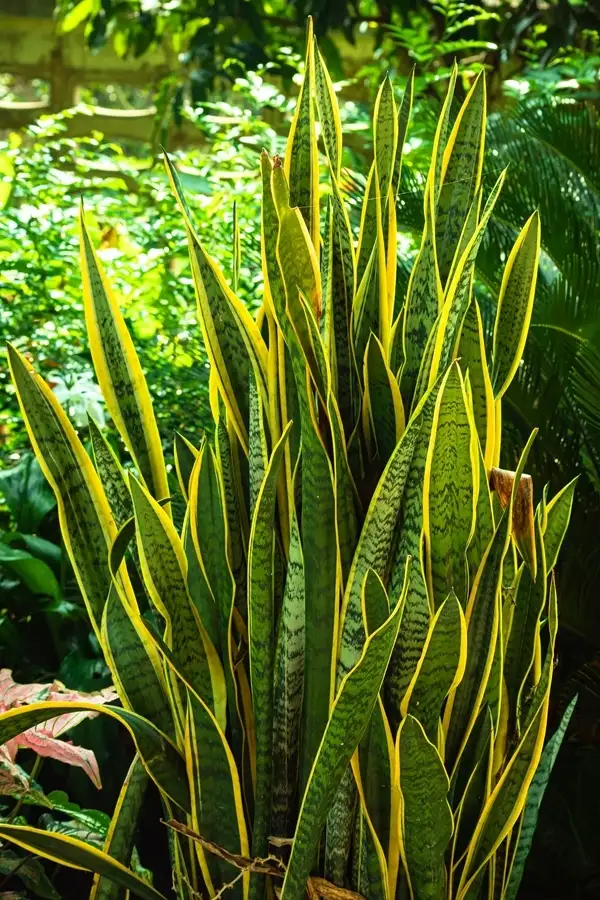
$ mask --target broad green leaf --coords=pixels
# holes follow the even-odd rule
[[[14,877],[19,879],[25,888],[29,889],[36,897],[40,897],[46,900],[62,900],[45,871],[41,861],[37,857],[19,855],[13,851],[3,846],[0,852],[0,874],[3,882],[7,882]],[[26,894],[13,892],[2,892],[3,900],[27,900]]]
[[[469,92],[457,117],[444,154],[441,185],[436,214],[436,251],[442,285],[446,283],[459,241],[464,222],[478,189],[481,178],[485,137],[486,105],[485,74],[480,72]]]
[[[80,711],[92,712],[110,716],[125,726],[131,735],[144,765],[150,776],[164,793],[184,810],[190,810],[190,803],[184,764],[179,752],[169,738],[147,720],[131,711],[104,705],[72,701],[67,703],[51,702],[42,702],[16,708],[0,714],[0,746],[23,732],[50,719],[69,713]]]
[[[459,365],[454,363],[445,376],[437,398],[424,478],[423,495],[423,526],[425,537],[426,569],[435,609],[441,604],[451,590],[455,592],[462,605],[466,606],[469,586],[468,581],[467,549],[474,531],[477,499],[476,438],[467,408],[467,398]]]
[[[74,429],[49,387],[18,352],[10,345],[8,351],[9,364],[27,431],[40,466],[53,490],[57,500],[62,536],[96,636],[100,639],[100,626],[102,613],[111,585],[111,574],[106,564],[110,545],[118,533],[98,476]]]
[[[248,559],[248,621],[250,664],[250,678],[255,719],[256,741],[256,781],[252,850],[253,856],[267,856],[272,794],[274,635],[275,605],[274,600],[274,565],[275,543],[274,518],[277,480],[289,429],[289,424],[272,453],[258,497],[252,523]]]
[[[448,144],[448,131],[458,71],[456,60],[452,67],[448,84],[448,88],[437,124],[433,147],[428,189],[431,193],[432,210],[436,210],[440,194],[443,180],[442,175],[445,155]]]
[[[318,49],[316,39],[314,43],[315,83],[317,104],[322,138],[333,178],[337,179],[340,175],[342,152],[342,131],[339,107],[331,79],[324,60]]]
[[[486,549],[492,538],[494,530],[494,523],[492,501],[484,459],[481,447],[477,447],[476,454],[479,470],[476,482],[477,488],[477,504],[474,531],[467,550],[467,555],[470,573],[470,581],[474,579]]]
[[[394,757],[394,744],[389,724],[380,698],[379,698],[368,727],[359,745],[359,767],[362,802],[368,814],[371,825],[386,856],[389,852],[392,830],[392,804]]]
[[[137,753],[133,760],[122,785],[112,817],[107,837],[103,848],[104,853],[126,866],[130,864],[138,820],[148,783],[148,776]],[[89,900],[117,900],[119,893],[119,886],[115,881],[95,874]]]
[[[94,250],[86,228],[82,208],[80,218],[80,258],[83,281],[83,291],[86,326],[93,363],[106,405],[151,495],[157,500],[168,496],[169,492],[161,442],[152,407],[151,395],[132,340],[121,311]]]
[[[306,224],[307,232],[315,252],[319,254],[319,165],[313,101],[315,75],[314,46],[312,20],[309,16],[304,76],[287,142],[285,164],[285,172],[290,188],[290,206],[299,210]]]
[[[521,814],[526,802],[527,794],[541,757],[546,726],[554,657],[554,649],[557,627],[557,614],[556,591],[551,589],[549,607],[549,640],[544,667],[520,741],[490,796],[471,841],[456,899],[461,900],[467,897],[470,886],[513,827]]]
[[[250,518],[252,518],[258,493],[268,464],[267,432],[263,404],[253,376],[251,374],[249,386],[249,452],[248,456],[249,478],[249,508]]]
[[[363,426],[371,447],[370,457],[377,460],[376,465],[383,468],[389,459],[405,428],[404,410],[397,381],[387,363],[384,350],[379,339],[374,335],[370,336],[364,359],[364,369]]]
[[[133,476],[129,476],[135,513],[137,543],[144,581],[153,603],[165,620],[164,642],[172,653],[175,664],[200,697],[211,705],[220,721],[224,721],[225,691],[223,669],[220,660],[187,590],[187,561],[182,543],[169,517]]]
[[[400,725],[396,743],[396,763],[402,800],[400,829],[402,858],[410,886],[411,895],[419,900],[444,900],[446,873],[444,858],[453,830],[453,821],[448,799],[449,781],[436,747],[429,741],[420,723],[411,715],[407,715]]]
[[[137,610],[127,607],[120,594],[113,586],[105,606],[102,625],[103,648],[109,661],[122,701],[138,714],[149,720],[170,737],[174,737],[173,715],[169,703],[161,657]]]
[[[567,530],[572,510],[574,494],[577,479],[574,479],[555,495],[545,508],[545,522],[543,526],[544,533],[543,537],[546,560],[546,566],[547,572],[551,572],[555,567],[560,549]]]
[[[143,900],[165,900],[163,895],[109,855],[75,838],[27,826],[4,824],[0,823],[0,838],[15,844],[30,852],[50,860],[55,863],[66,865],[72,868],[93,871],[111,880]]]
[[[218,459],[226,511],[227,527],[228,557],[236,587],[234,604],[243,621],[247,620],[247,577],[246,569],[247,537],[249,533],[246,505],[243,491],[239,449],[239,443],[234,431],[230,436],[224,404],[221,404],[215,438],[215,449]]]
[[[0,565],[13,571],[28,589],[36,595],[47,596],[59,601],[61,597],[61,589],[54,572],[45,562],[26,551],[0,542]]]
[[[315,851],[328,810],[352,756],[370,720],[396,638],[405,598],[407,583],[405,578],[405,587],[392,613],[383,625],[367,638],[359,661],[343,680],[338,691],[311,773],[302,804],[282,891],[282,900],[301,900],[304,894],[306,881],[312,867]]]
[[[535,211],[523,228],[510,253],[504,271],[497,308],[494,331],[492,356],[493,364],[491,378],[495,397],[501,397],[507,390],[515,374],[524,350],[533,307],[540,250],[540,226],[539,213]]]
[[[291,836],[294,828],[298,786],[300,729],[302,706],[302,692],[304,677],[305,608],[304,595],[304,562],[297,519],[294,513],[292,521],[289,555],[283,601],[280,615],[275,653],[273,703],[273,776],[272,799],[272,831],[274,835]]]
[[[516,900],[526,863],[532,843],[538,819],[539,811],[545,791],[577,701],[576,695],[571,701],[564,712],[558,727],[546,745],[542,753],[539,764],[528,791],[522,819],[507,886],[504,895],[504,900]]]
[[[248,856],[249,850],[239,777],[233,756],[223,732],[206,704],[188,691],[185,744],[186,750],[186,763],[192,798],[192,827],[205,838],[232,853]],[[237,872],[231,864],[218,857],[211,857],[208,870],[217,874],[216,884],[221,885],[233,881]],[[232,895],[238,900],[247,894],[247,875],[230,888]]]
[[[188,488],[191,475],[195,460],[198,454],[198,450],[180,433],[176,431],[174,445],[174,455],[175,463],[179,484],[183,495],[186,501],[188,500]]]
[[[447,598],[441,605],[432,621],[419,663],[401,705],[401,715],[410,714],[420,722],[429,741],[435,745],[437,741],[440,716],[443,702],[447,696],[461,681],[465,670],[467,651],[467,640],[465,620],[461,605],[454,592],[450,592]]]

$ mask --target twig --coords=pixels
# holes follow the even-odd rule
[[[246,872],[268,875],[279,878],[284,878],[286,870],[285,864],[278,858],[271,856],[264,858],[252,858],[232,853],[214,842],[205,838],[182,823],[172,820],[167,820],[164,824],[199,844],[205,849],[241,870],[238,876],[230,882],[222,886],[216,894],[214,898],[220,898],[226,890],[235,885]],[[309,900],[317,900],[321,898],[325,900],[365,900],[364,896],[356,892],[339,887],[326,879],[316,876],[310,876],[307,882],[307,891]],[[288,839],[276,839],[272,843],[288,843]]]

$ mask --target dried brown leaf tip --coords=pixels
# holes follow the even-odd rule
[[[535,581],[537,566],[535,539],[533,493],[533,482],[531,476],[527,474],[523,474],[520,479],[513,505],[512,518],[512,531],[521,555],[531,570]],[[501,506],[504,510],[509,505],[513,489],[516,472],[499,468],[492,468],[490,474],[490,486],[495,491]]]

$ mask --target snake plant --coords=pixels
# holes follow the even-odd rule
[[[119,797],[104,852],[71,838],[26,826],[0,824],[0,836],[44,857],[95,872],[90,897],[99,900],[130,894],[151,900],[164,896],[129,869],[135,823],[146,788],[160,791],[173,868],[173,896],[251,898],[364,897],[370,900],[515,897],[541,799],[567,721],[544,751],[557,624],[557,600],[552,573],[569,518],[574,484],[534,508],[532,479],[524,472],[532,435],[514,473],[501,468],[502,399],[520,363],[533,306],[540,242],[540,219],[533,211],[505,261],[491,347],[487,346],[472,283],[476,256],[506,173],[491,185],[482,185],[486,108],[485,79],[477,76],[454,122],[450,118],[457,74],[453,71],[437,129],[424,200],[425,229],[405,297],[396,292],[398,188],[412,101],[412,79],[399,98],[388,78],[381,84],[373,115],[374,156],[355,242],[342,191],[342,131],[335,90],[309,28],[305,73],[283,160],[262,152],[262,306],[254,318],[236,296],[240,241],[236,233],[233,286],[199,239],[174,166],[166,159],[167,172],[186,225],[200,326],[210,362],[210,400],[215,429],[194,443],[178,434],[174,449],[178,489],[170,486],[147,384],[122,315],[81,220],[81,266],[89,342],[100,388],[134,465],[125,471],[93,422],[89,455],[50,389],[16,349],[8,348],[11,370],[33,449],[56,495],[64,541],[122,705],[93,708],[119,721],[131,733],[136,753]],[[30,705],[0,714],[0,744],[50,718],[89,707],[60,701]]]

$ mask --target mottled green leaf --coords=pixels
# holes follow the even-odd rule
[[[392,613],[385,623],[367,639],[360,659],[343,681],[337,694],[315,761],[303,800],[282,891],[282,900],[301,900],[304,894],[306,880],[313,864],[314,854],[329,807],[350,760],[370,720],[396,638],[404,603],[407,580],[405,588]]]
[[[396,762],[402,799],[401,806],[401,852],[412,895],[419,900],[444,900],[446,873],[444,858],[453,830],[452,815],[447,797],[449,788],[448,777],[436,748],[428,739],[420,723],[409,714],[401,723],[396,744]]]
[[[493,364],[491,378],[495,397],[500,397],[505,393],[515,374],[525,346],[533,307],[540,250],[540,225],[539,214],[536,210],[525,225],[512,248],[506,264],[498,301],[494,331],[492,356]]]
[[[575,487],[578,479],[574,479],[555,495],[545,508],[545,521],[543,529],[544,533],[543,537],[547,571],[551,572],[555,567],[560,549],[567,530],[572,510]]]

